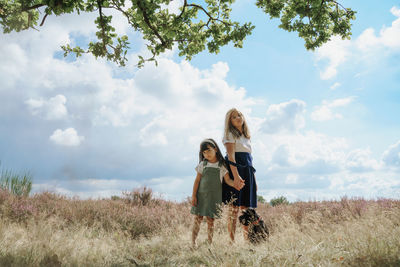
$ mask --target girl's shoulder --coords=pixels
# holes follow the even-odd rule
[[[223,144],[228,143],[235,143],[238,138],[234,136],[234,134],[233,133],[229,131],[224,137],[223,140]]]
[[[196,171],[201,174],[203,173],[204,165],[204,161],[200,161],[202,162],[199,162],[197,166],[195,168]]]

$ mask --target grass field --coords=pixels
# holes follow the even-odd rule
[[[0,266],[400,266],[400,201],[388,199],[368,200],[343,198],[339,201],[309,202],[300,202],[272,207],[267,204],[260,204],[257,210],[269,227],[271,234],[268,241],[255,247],[244,240],[242,230],[238,227],[236,243],[230,244],[226,227],[227,207],[223,209],[222,218],[216,221],[213,245],[207,243],[206,223],[202,223],[198,241],[199,245],[197,249],[191,249],[191,230],[193,218],[189,211],[191,206],[188,202],[178,203],[152,198],[151,191],[145,189],[125,194],[122,198],[95,200],[82,200],[58,195],[46,192],[27,197],[18,197],[0,189]]]

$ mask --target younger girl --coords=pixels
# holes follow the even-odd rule
[[[218,205],[222,203],[222,180],[224,179],[225,183],[233,187],[233,181],[229,177],[228,172],[226,168],[225,161],[216,142],[212,139],[206,139],[200,144],[199,163],[196,168],[197,174],[193,188],[191,213],[195,215],[194,223],[192,231],[192,245],[195,246],[198,233],[203,216],[206,216],[208,227],[208,242],[211,243],[212,241],[214,225],[214,219],[219,216]]]

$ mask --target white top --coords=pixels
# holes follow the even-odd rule
[[[252,151],[251,144],[251,140],[243,136],[243,135],[238,138],[235,138],[231,132],[229,132],[227,138],[224,137],[223,142],[224,146],[227,143],[235,143],[235,152],[246,152],[251,153]]]
[[[224,166],[224,165],[219,166],[219,162],[217,161],[216,163],[212,163],[208,162],[207,163],[206,167],[219,168],[220,170],[220,176],[221,184],[223,178],[228,171],[227,170]],[[198,173],[202,174],[204,169],[203,162],[205,161],[203,161],[199,163],[195,169]]]

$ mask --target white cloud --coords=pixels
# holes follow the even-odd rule
[[[326,80],[330,79],[336,76],[339,65],[343,63],[348,59],[349,55],[349,48],[352,43],[348,40],[342,40],[339,36],[331,37],[333,38],[321,47],[317,49],[316,56],[317,61],[326,60],[328,61],[328,63],[324,70],[320,74],[321,79]]]
[[[308,131],[304,133],[295,133],[267,135],[268,134],[257,133],[258,137],[254,145],[254,158],[263,165],[262,170],[256,166],[257,172],[262,171],[272,173],[278,173],[283,174],[292,173],[296,173],[300,175],[309,174],[317,170],[318,173],[336,172],[340,170],[344,164],[344,160],[348,146],[347,141],[343,138],[336,138],[312,131]]]
[[[384,48],[388,49],[397,50],[400,48],[400,16],[399,16],[400,10],[396,7],[392,7],[391,12],[394,16],[398,17],[397,19],[393,21],[391,27],[383,27],[380,31],[378,35],[375,34],[375,30],[371,28],[366,29],[357,39],[355,42],[356,47],[360,49],[364,52],[369,52],[380,49]]]
[[[69,197],[75,197],[77,196],[83,199],[94,198],[108,198],[115,195],[120,197],[124,191],[129,191],[135,188],[143,186],[140,182],[132,180],[112,179],[103,179],[87,178],[89,179],[69,180],[51,180],[44,183],[34,183],[32,187],[34,193],[39,193],[45,191],[53,192],[68,196]]]
[[[380,32],[380,38],[383,45],[389,48],[395,49],[399,49],[400,47],[400,9],[396,7],[391,7],[391,12],[394,16],[398,17],[394,22],[393,20],[391,27],[383,28]]]
[[[168,199],[175,200],[182,200],[187,197],[191,195],[194,179],[195,181],[195,173],[191,176],[186,176],[182,177],[176,176],[165,176],[154,178],[152,178],[145,182],[146,185],[150,187],[156,192],[164,197]]]
[[[311,116],[313,120],[320,121],[324,121],[331,120],[335,118],[342,118],[341,114],[333,114],[332,110],[327,106],[325,105],[315,108]]]
[[[39,193],[45,191],[53,192],[71,197],[78,197],[83,199],[96,198],[109,198],[112,196],[123,196],[123,192],[129,192],[136,189],[146,187],[151,189],[154,197],[156,198],[161,197],[173,201],[181,201],[190,196],[195,176],[196,175],[191,176],[174,177],[166,176],[152,178],[142,181],[137,181],[130,179],[127,180],[111,178],[113,179],[98,179],[94,178],[71,180],[51,180],[44,183],[34,183],[32,187],[33,193]]]
[[[331,90],[335,90],[337,88],[341,86],[341,83],[337,82],[335,82],[330,88]]]
[[[68,128],[64,130],[59,129],[55,130],[51,136],[49,137],[51,141],[58,145],[67,146],[79,146],[84,139],[85,139],[84,136],[78,136],[78,135],[77,131],[73,128]]]
[[[279,132],[295,132],[304,127],[305,123],[304,118],[305,109],[306,105],[304,101],[294,99],[289,101],[278,104],[273,104],[269,106],[267,111],[266,118],[264,122],[261,126],[261,131],[272,134]]]
[[[297,174],[293,174],[291,173],[287,175],[285,182],[287,184],[296,184],[298,180],[298,176]]]
[[[47,100],[42,98],[36,99],[28,99],[25,103],[28,107],[30,111],[33,115],[39,115],[43,117],[48,120],[56,120],[65,118],[68,114],[67,109],[65,105],[67,101],[65,96],[60,94]]]
[[[337,74],[339,67],[346,62],[353,64],[368,66],[374,66],[375,61],[383,56],[387,56],[394,52],[399,51],[400,47],[400,9],[394,6],[390,10],[393,15],[397,17],[389,27],[384,27],[380,30],[378,36],[373,28],[369,28],[365,30],[356,38],[352,40],[343,40],[339,37],[334,37],[328,42],[318,49],[316,53],[316,61],[320,64],[324,65],[324,69],[320,73],[320,78],[326,80],[334,78]]]
[[[383,155],[383,159],[393,170],[383,167],[381,161],[374,158],[370,149],[351,149],[346,138],[337,138],[310,131],[304,133],[265,135],[257,132],[257,138],[254,143],[254,159],[259,190],[259,194],[268,199],[282,195],[288,197],[292,202],[299,199],[306,200],[326,200],[337,199],[345,195],[350,196],[362,196],[366,198],[387,197],[395,196],[400,184],[396,173],[400,164],[400,141],[390,147]]]
[[[390,145],[388,149],[384,152],[382,156],[382,160],[387,166],[391,167],[400,168],[400,142],[399,140],[396,144]]]
[[[2,64],[0,64],[0,78],[1,82],[0,91],[5,90],[8,88],[12,88],[15,84],[16,78],[18,80],[21,69],[23,70],[27,64],[28,60],[25,52],[23,48],[16,43],[10,42],[0,42],[0,56]]]
[[[167,129],[162,127],[164,126],[168,126],[163,123],[163,117],[158,117],[160,118],[156,118],[140,130],[140,135],[141,145],[145,146],[154,145],[159,145],[164,146],[168,144],[168,141],[166,136],[164,132],[163,134],[163,129]]]
[[[375,31],[373,28],[369,28],[365,30],[364,31],[356,40],[356,46],[360,49],[365,52],[371,49],[375,48],[380,45],[380,41],[378,37],[375,36]]]
[[[400,19],[400,9],[395,6],[393,6],[390,11],[391,11],[391,13],[395,16],[399,17]]]
[[[320,106],[316,106],[313,111],[311,115],[311,118],[316,121],[325,121],[334,119],[338,119],[342,118],[342,114],[333,111],[333,109],[340,107],[343,107],[349,105],[356,98],[354,97],[348,97],[346,98],[336,99],[332,101],[323,100],[322,105]]]
[[[282,144],[273,152],[271,162],[272,164],[276,164],[280,166],[288,166],[290,165],[289,160],[289,149],[286,144]]]
[[[367,149],[358,149],[350,151],[347,156],[346,161],[346,165],[347,169],[353,172],[365,172],[377,170],[380,168],[380,163],[372,157],[372,153],[370,149],[369,148]]]

